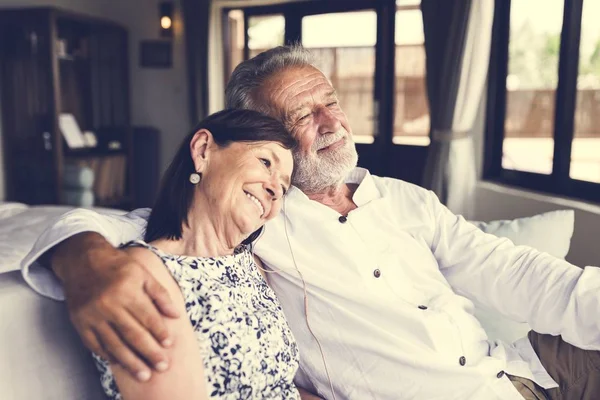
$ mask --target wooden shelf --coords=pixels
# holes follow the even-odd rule
[[[2,98],[3,145],[6,175],[7,200],[35,204],[60,204],[62,200],[65,163],[91,167],[99,184],[93,188],[100,206],[133,206],[135,198],[133,191],[131,162],[133,149],[131,145],[128,34],[122,26],[102,19],[92,18],[50,7],[31,7],[0,11],[0,83]],[[82,131],[95,131],[99,148],[69,149],[59,128],[60,113],[72,113]],[[111,141],[121,142],[122,149],[113,150],[106,148]]]

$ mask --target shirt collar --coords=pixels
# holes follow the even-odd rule
[[[359,185],[353,196],[353,200],[357,207],[360,207],[374,200],[381,198],[382,194],[377,187],[371,174],[367,169],[357,167],[349,174],[346,180],[346,184],[357,184]]]
[[[354,203],[359,207],[363,206],[372,201],[383,197],[381,192],[376,185],[372,176],[367,169],[357,167],[352,171],[350,172],[345,180],[345,184],[357,184],[359,185],[353,196]],[[306,195],[299,189],[293,186],[289,192],[287,197],[292,198],[306,200],[310,201]]]

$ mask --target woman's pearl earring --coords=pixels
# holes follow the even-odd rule
[[[201,176],[200,174],[195,172],[195,173],[190,174],[189,179],[190,182],[194,185],[198,184],[201,180]]]

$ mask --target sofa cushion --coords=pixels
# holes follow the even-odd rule
[[[559,258],[564,259],[569,251],[570,243],[574,228],[574,210],[557,210],[529,217],[513,219],[514,220],[501,220],[489,222],[474,222],[475,225],[485,232],[510,239],[515,245],[526,245]]]
[[[485,232],[510,239],[515,245],[526,245],[559,258],[564,259],[569,250],[571,238],[574,230],[574,210],[558,210],[530,217],[507,220],[493,221],[488,223],[480,222],[472,222]],[[531,328],[527,323],[516,322],[492,310],[487,309],[476,303],[475,315],[482,324],[490,339],[498,339],[510,343],[525,336]]]
[[[0,202],[0,219],[8,218],[12,216],[20,213],[28,209],[29,206],[25,205],[27,204],[12,202]]]
[[[74,399],[97,400],[106,399],[100,384],[99,377],[90,354],[84,348],[78,336],[71,326],[64,303],[56,302],[43,297],[31,290],[23,280],[19,270],[0,274],[0,377],[1,399],[36,399],[55,400]]]

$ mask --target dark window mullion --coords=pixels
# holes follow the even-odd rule
[[[302,20],[305,15],[301,14],[302,9],[298,7],[292,7],[285,9],[284,13],[285,21],[285,31],[284,35],[285,39],[285,44],[288,45],[295,43],[301,43],[302,39]]]
[[[395,83],[395,17],[396,5],[395,0],[386,0],[381,2],[377,9],[377,30],[376,53],[375,84],[374,99],[378,105],[377,115],[375,115],[375,109],[373,117],[377,124],[377,129],[375,141],[378,145],[382,146],[382,150],[389,149],[392,145],[394,121]],[[386,160],[389,157],[384,156]]]
[[[558,76],[558,85],[555,97],[554,149],[553,170],[552,174],[554,182],[559,185],[561,189],[568,189],[570,180],[569,178],[572,142],[574,131],[574,119],[576,103],[579,56],[582,10],[583,0],[565,0],[564,15],[561,36]]]
[[[484,168],[483,175],[485,179],[492,179],[499,178],[502,174],[502,166],[503,146],[507,96],[506,89],[506,80],[508,72],[510,29],[510,11],[511,5],[510,0],[495,0],[492,45],[490,57],[486,113],[487,124],[486,128],[485,147]]]

